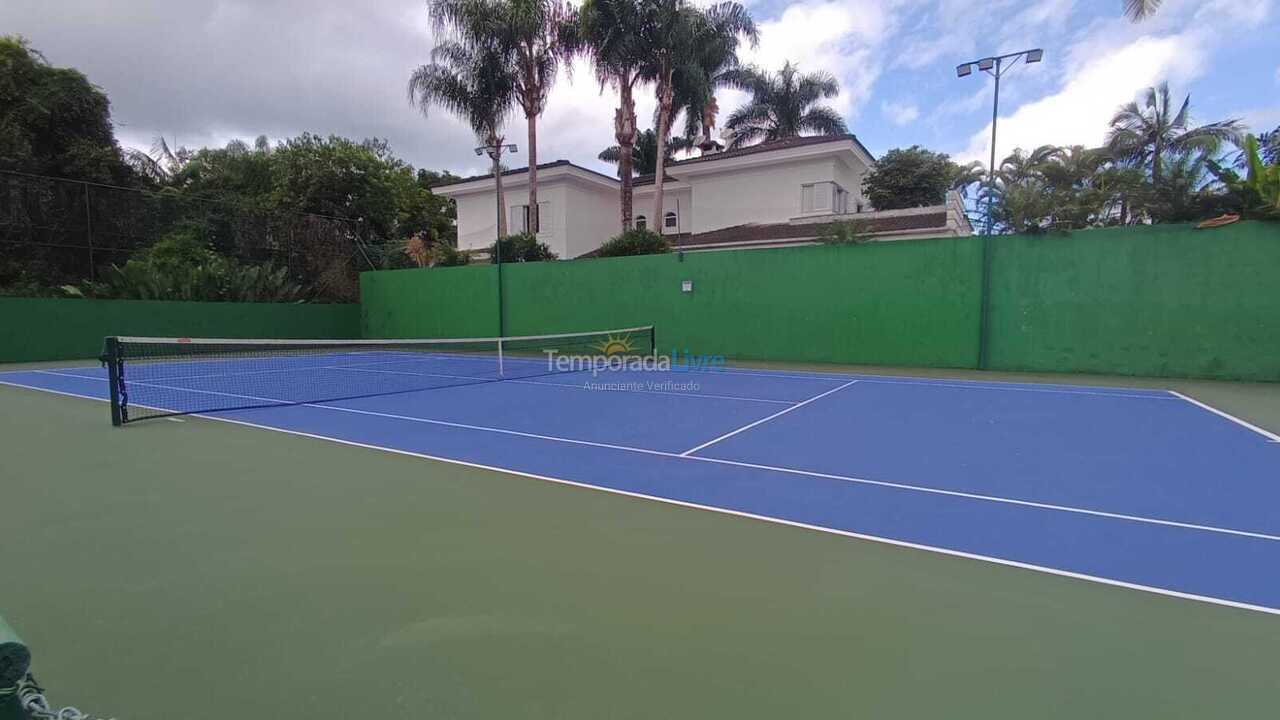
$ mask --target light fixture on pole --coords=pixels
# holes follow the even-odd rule
[[[475,155],[480,156],[487,154],[494,163],[495,195],[499,180],[498,175],[501,171],[499,160],[503,151],[513,153],[517,152],[516,144],[495,143],[475,148]],[[502,269],[500,237],[495,237],[494,250],[494,261],[496,265],[498,314],[498,338],[504,337],[504,321],[502,283]],[[495,236],[501,224],[502,213],[506,210],[499,204],[495,203],[497,209],[495,229]]]
[[[986,230],[982,238],[982,283],[980,304],[978,362],[979,369],[986,369],[988,365],[991,259],[991,237],[993,230],[993,208],[995,183],[996,139],[1000,82],[1001,76],[1021,59],[1027,64],[1040,62],[1043,57],[1043,49],[1035,48],[1005,55],[983,58],[958,65],[956,71],[958,78],[971,75],[974,68],[995,77],[990,160],[988,171],[988,194]]]
[[[1038,48],[997,56],[983,58],[958,65],[956,69],[957,77],[965,77],[971,75],[974,68],[990,75],[995,78],[992,121],[992,134],[990,160],[988,171],[988,198],[986,234],[990,235],[993,230],[992,209],[995,169],[996,139],[1000,82],[1001,76],[1021,59],[1027,64],[1040,62],[1043,57],[1043,49]]]

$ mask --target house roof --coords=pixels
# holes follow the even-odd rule
[[[833,142],[850,140],[870,156],[873,157],[853,134],[835,135],[795,136],[735,149],[726,150],[668,163],[667,167],[685,166],[697,163],[738,157],[779,150]]]
[[[745,224],[699,233],[687,233],[668,235],[675,250],[691,249],[709,249],[715,247],[729,248],[766,243],[775,243],[779,245],[808,243],[823,233],[831,223],[766,223],[762,224]],[[934,212],[871,218],[850,218],[865,223],[865,232],[870,235],[917,232],[936,230],[944,233],[947,229],[947,213],[940,209]],[[588,258],[596,256],[598,249],[579,257]]]
[[[571,167],[613,182],[618,182],[617,178],[608,176],[593,170],[575,164],[567,160],[558,160],[550,163],[539,163],[537,167],[539,171],[560,167]],[[493,177],[491,173],[485,173],[434,185],[432,189],[447,187],[480,180],[489,180]],[[502,177],[507,177],[527,174],[529,168],[525,167],[502,172]]]
[[[853,134],[842,134],[840,135],[796,136],[736,149],[722,151],[680,160],[671,161],[665,164],[666,169],[679,168],[694,164],[753,155],[768,152],[841,141],[852,141],[870,157],[874,158]],[[633,181],[633,186],[651,185],[654,181],[654,173],[637,176]],[[666,174],[666,181],[671,182],[674,178]]]
[[[728,245],[774,241],[805,240],[820,236],[831,223],[771,223],[767,224],[746,224],[699,233],[687,233],[670,236],[674,248],[679,249],[691,246]],[[941,210],[930,213],[860,219],[866,226],[865,233],[873,235],[929,230],[934,229],[945,230],[947,226],[947,212]]]
[[[736,149],[722,151],[690,158],[668,162],[666,168],[682,167],[698,163],[745,156],[767,152],[826,143],[851,140],[869,156],[873,157],[853,134],[825,136],[796,136]],[[560,167],[571,167],[615,183],[619,182],[617,178],[577,165],[567,160],[558,160],[550,163],[541,163],[537,166],[540,171]],[[491,172],[437,184],[433,188],[442,188],[492,178]],[[633,187],[651,185],[655,181],[652,173],[635,177],[632,182]],[[528,167],[504,171],[501,176],[506,177],[527,174]],[[665,181],[671,182],[676,179],[668,174]]]

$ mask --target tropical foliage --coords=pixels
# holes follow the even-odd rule
[[[871,225],[861,218],[847,221],[831,223],[823,226],[818,239],[822,244],[837,245],[863,244],[871,240]]]
[[[539,227],[538,208],[538,167],[537,119],[545,110],[548,96],[562,65],[570,60],[577,44],[577,13],[573,5],[552,0],[433,0],[430,5],[430,15],[437,30],[447,30],[469,48],[493,44],[505,58],[503,71],[512,70],[511,87],[516,102],[526,118],[529,183],[529,229],[536,233]]]
[[[559,259],[547,244],[539,241],[534,235],[527,233],[522,233],[501,238],[497,243],[490,245],[488,251],[491,263],[496,263],[500,259],[502,263],[519,262],[534,262]]]
[[[597,257],[612,257],[660,254],[671,252],[671,243],[666,237],[648,229],[632,229],[616,236],[603,243],[597,252]]]
[[[725,126],[730,135],[729,147],[733,148],[805,134],[834,135],[846,133],[848,128],[839,113],[829,106],[820,104],[821,100],[835,98],[840,90],[835,77],[825,72],[802,74],[794,64],[787,62],[779,72],[769,73],[752,66],[743,67],[728,74],[726,83],[752,93],[747,104],[731,113]]]
[[[447,173],[417,171],[396,156],[385,141],[303,135],[274,143],[264,135],[249,141],[235,140],[220,148],[186,148],[159,138],[148,151],[120,148],[113,137],[107,97],[77,70],[52,67],[22,39],[0,37],[0,217],[5,218],[6,251],[0,258],[0,294],[57,295],[67,285],[80,295],[278,300],[351,301],[357,298],[359,270],[414,265],[403,249],[408,238],[419,237],[440,247],[456,245],[453,201],[431,193],[431,186],[455,178]],[[167,259],[179,237],[190,238],[201,251],[176,264]]]
[[[658,145],[656,133],[651,129],[647,129],[637,136],[632,152],[632,166],[633,174],[650,175],[656,172]],[[674,159],[674,153],[690,150],[694,147],[694,141],[686,137],[676,136],[668,139],[664,149],[667,161]],[[614,164],[620,164],[621,147],[614,145],[600,152],[597,156],[600,160]],[[621,167],[617,172],[621,173]]]
[[[133,174],[124,162],[113,134],[109,99],[77,69],[52,67],[40,53],[20,37],[0,36],[0,169],[63,177],[72,177],[104,183],[126,184],[133,180]]]
[[[914,145],[908,148],[890,150],[876,162],[875,168],[863,180],[863,193],[875,209],[882,210],[938,205],[944,203],[947,190],[966,188],[980,178],[981,164],[977,163],[961,166],[951,161],[949,155],[933,152]]]
[[[1043,146],[1030,151],[1017,150],[1001,162],[990,180],[983,183],[978,199],[979,207],[990,207],[988,221],[994,231],[1028,232],[1110,225],[1192,221],[1227,212],[1244,212],[1265,216],[1264,205],[1240,177],[1219,163],[1229,147],[1240,143],[1241,124],[1234,119],[1198,125],[1192,123],[1190,97],[1175,104],[1166,83],[1146,90],[1140,100],[1120,107],[1113,118],[1105,145],[1099,148]],[[1254,177],[1267,177],[1267,162],[1256,140],[1247,152]]]
[[[510,62],[509,50],[495,34],[481,34],[455,29],[457,40],[446,40],[436,45],[431,54],[432,62],[413,71],[408,84],[408,98],[425,116],[436,106],[443,108],[467,122],[478,138],[489,150],[496,191],[498,237],[507,235],[506,207],[501,168],[501,157],[506,143],[502,132],[505,117],[514,106],[516,97],[517,72]],[[433,16],[439,24],[445,24],[437,10],[432,10]]]
[[[1123,105],[1112,118],[1106,146],[1111,156],[1118,160],[1148,167],[1153,182],[1159,184],[1166,154],[1184,154],[1195,153],[1213,155],[1226,143],[1239,143],[1242,135],[1242,126],[1239,120],[1227,120],[1194,127],[1190,120],[1190,95],[1186,96],[1180,105],[1174,105],[1167,82],[1149,89],[1144,92],[1141,104],[1135,101]]]
[[[212,250],[201,242],[199,229],[180,228],[121,266],[112,265],[103,272],[101,279],[63,288],[68,296],[119,299],[256,302],[295,302],[305,298],[304,288],[291,279],[287,268],[265,264],[245,266]]]
[[[675,106],[674,102],[675,74],[679,71],[686,94],[695,95],[694,84],[710,84],[709,72],[727,65],[736,65],[736,51],[740,36],[746,36],[754,45],[759,36],[752,20],[743,5],[725,0],[701,10],[685,0],[643,0],[642,5],[644,22],[640,46],[647,59],[643,69],[643,77],[654,84],[657,102],[656,119],[656,166],[654,176],[654,217],[661,217],[664,206],[665,163],[667,158],[665,147]]]
[[[1223,183],[1231,194],[1238,198],[1243,210],[1246,214],[1271,219],[1280,219],[1280,164],[1275,161],[1274,155],[1267,157],[1263,154],[1259,140],[1254,135],[1247,135],[1243,151],[1245,165],[1247,169],[1246,177],[1242,179],[1233,171],[1210,162],[1212,171]]]
[[[602,88],[610,87],[619,93],[619,105],[615,112],[614,131],[618,149],[618,173],[621,181],[620,196],[620,224],[623,231],[631,229],[633,220],[633,150],[637,135],[637,126],[634,92],[643,81],[647,60],[642,34],[646,21],[638,0],[585,0],[580,11],[581,22],[580,37],[582,47],[592,63],[597,80]]]

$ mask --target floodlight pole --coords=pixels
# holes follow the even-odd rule
[[[970,75],[974,66],[995,78],[993,103],[990,160],[988,168],[988,195],[986,228],[982,238],[982,267],[977,367],[985,370],[989,363],[989,328],[991,272],[992,256],[991,239],[994,229],[993,211],[996,167],[996,149],[1000,80],[1005,71],[1021,59],[1027,64],[1040,62],[1043,56],[1043,49],[1036,48],[994,57],[989,57],[957,65],[957,77],[964,77]]]
[[[497,278],[498,328],[497,337],[502,338],[505,334],[502,280],[501,239],[497,234],[497,229],[501,227],[501,221],[505,208],[495,200],[496,207],[494,257]],[[495,196],[497,192],[498,176],[501,171],[500,158],[503,151],[515,153],[518,147],[514,144],[498,143],[474,148],[477,156],[485,154],[494,162]],[[502,355],[501,340],[499,340],[499,373],[501,374]]]
[[[1002,75],[1022,58],[1026,64],[1037,63],[1043,59],[1043,49],[1035,48],[993,57],[989,57],[967,62],[957,66],[957,76],[964,77],[971,74],[973,66],[995,78],[992,120],[992,135],[988,173],[988,198],[986,235],[993,234],[993,223],[992,214],[994,198],[996,164],[996,147],[1000,82]]]

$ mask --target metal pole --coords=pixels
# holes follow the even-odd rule
[[[495,258],[497,281],[497,303],[499,350],[499,376],[503,373],[502,343],[501,338],[505,336],[504,308],[502,274],[501,239],[497,230],[501,225],[502,214],[506,211],[502,206],[498,204],[495,225]],[[495,187],[498,179],[498,175],[501,171],[500,160],[500,148],[492,151],[494,165]]]
[[[83,184],[84,194],[86,225],[86,237],[88,248],[89,272],[89,277],[90,281],[96,281],[96,275],[92,225],[91,209],[90,188],[88,184]]]
[[[1002,58],[997,58],[995,62],[995,70],[994,75],[995,81],[993,105],[992,139],[991,144],[988,180],[989,189],[988,202],[987,235],[991,235],[993,231],[993,219],[992,214],[994,198],[996,164],[996,146],[1000,81],[1002,62]]]
[[[980,312],[978,369],[983,370],[988,369],[989,359],[989,325],[990,303],[991,266],[992,258],[993,210],[995,181],[996,135],[998,116],[999,86],[1002,62],[998,57],[995,63],[995,91],[993,105],[992,137],[988,178],[988,189],[987,228],[982,240],[982,254]]]

